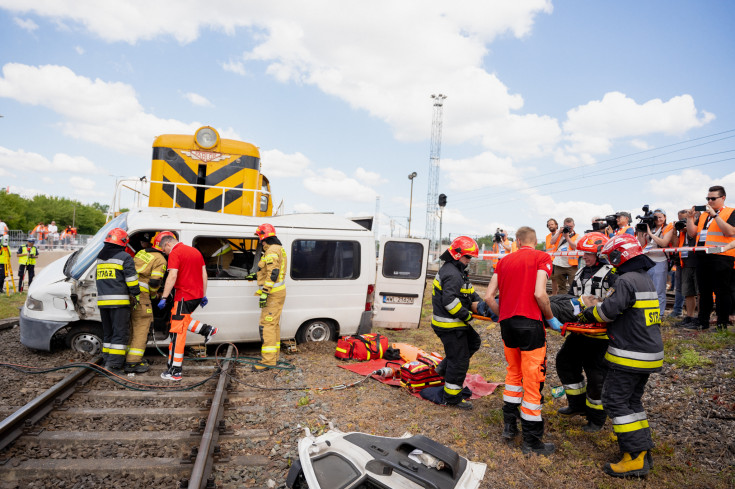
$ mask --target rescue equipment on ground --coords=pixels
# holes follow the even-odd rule
[[[607,333],[607,325],[604,323],[585,323],[567,322],[562,325],[561,334],[563,337],[567,331],[571,332],[582,333]]]
[[[307,428],[306,435],[298,443],[299,459],[292,464],[285,485],[290,489],[326,489],[341,488],[346,489],[369,488],[405,489],[418,487],[440,489],[477,489],[482,481],[487,468],[486,464],[469,461],[449,448],[425,436],[406,434],[401,438],[382,437],[356,432],[346,433],[333,429],[318,437],[313,436]]]
[[[415,361],[419,355],[423,355],[425,357],[433,357],[438,358],[437,364],[443,357],[439,354],[435,352],[429,353],[420,348],[410,344],[402,343],[392,343],[392,348],[400,351],[400,357],[404,362],[408,362]]]
[[[433,356],[429,356],[419,355],[415,361],[405,363],[401,367],[400,371],[401,385],[412,392],[418,392],[428,387],[440,386],[444,386],[444,378],[436,372],[436,368],[441,360]]]
[[[338,339],[335,351],[335,357],[342,359],[369,360],[382,358],[389,345],[388,338],[382,335],[374,333],[360,335],[348,336]]]

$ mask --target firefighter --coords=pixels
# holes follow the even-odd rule
[[[588,423],[581,428],[587,432],[595,432],[601,430],[606,420],[606,416],[601,400],[602,388],[606,372],[604,357],[608,344],[606,333],[577,333],[571,332],[556,355],[556,369],[565,391],[569,406],[559,408],[558,413],[564,415],[585,415]],[[613,283],[615,275],[611,272],[612,266],[598,258],[598,254],[609,240],[603,233],[592,232],[582,236],[577,243],[576,249],[585,253],[582,258],[585,264],[575,275],[568,294],[574,296],[575,307],[585,308],[580,296],[593,296],[603,300]]]
[[[120,228],[113,228],[106,236],[103,247],[97,257],[96,272],[97,304],[100,312],[103,328],[103,356],[105,360],[105,368],[116,374],[122,374],[125,360],[129,331],[131,296],[134,298],[133,302],[137,303],[140,292],[134,261],[125,250],[129,240],[127,232]]]
[[[544,422],[541,416],[543,398],[542,393],[546,372],[546,340],[543,319],[556,331],[561,331],[561,323],[554,317],[546,290],[546,283],[551,274],[552,264],[551,258],[547,253],[534,249],[536,242],[536,233],[532,228],[523,226],[517,230],[516,238],[522,248],[500,261],[486,292],[485,299],[492,311],[499,315],[506,360],[508,364],[503,395],[504,404],[503,408],[504,426],[502,437],[510,442],[518,435],[517,418],[521,417],[522,435],[521,451],[525,454],[535,453],[548,456],[555,450],[554,443],[543,443]],[[499,305],[495,298],[496,292],[500,293],[502,301]]]
[[[166,280],[162,296],[157,305],[159,309],[164,309],[169,296],[174,288],[176,290],[171,318],[169,351],[166,371],[161,374],[161,378],[167,380],[180,381],[182,377],[182,370],[187,331],[202,335],[205,339],[205,345],[218,332],[217,328],[200,322],[191,318],[191,314],[200,306],[204,307],[209,303],[206,296],[207,284],[207,275],[203,257],[198,250],[179,242],[171,231],[163,231],[154,237],[153,246],[168,255],[168,276]]]
[[[34,278],[36,261],[39,253],[37,248],[35,245],[36,239],[32,237],[29,237],[26,245],[19,248],[17,255],[18,255],[19,271],[18,273],[19,277],[19,292],[23,292],[23,285],[25,272],[27,269],[29,279],[28,286],[30,286]]]
[[[259,296],[259,304],[261,311],[259,326],[260,337],[262,343],[260,364],[253,366],[253,371],[261,372],[277,365],[280,348],[280,318],[284,306],[286,295],[285,276],[287,268],[287,257],[286,252],[276,234],[275,228],[267,222],[258,227],[255,233],[258,237],[263,249],[262,255],[258,264],[257,281],[259,288],[255,295]]]
[[[646,414],[641,400],[650,374],[662,370],[664,351],[660,331],[660,322],[658,298],[654,284],[647,272],[655,263],[644,255],[639,242],[634,236],[621,235],[611,238],[600,252],[616,270],[617,279],[604,300],[596,305],[585,309],[580,315],[580,320],[588,322],[608,322],[609,345],[605,357],[608,363],[608,372],[602,389],[602,403],[613,424],[613,429],[623,456],[619,463],[607,463],[603,471],[615,477],[642,476],[648,473],[653,463],[651,452],[653,444]]]
[[[167,265],[166,259],[162,251],[152,246],[150,236],[145,233],[141,241],[141,249],[136,253],[134,261],[141,291],[140,301],[132,311],[130,343],[124,370],[128,373],[143,373],[149,370],[148,362],[143,360],[150,327],[153,320],[152,297],[156,296],[158,290],[163,280]]]
[[[483,302],[469,281],[467,268],[472,258],[480,256],[477,244],[473,239],[466,236],[460,236],[453,241],[448,248],[440,257],[444,262],[433,281],[432,303],[433,309],[432,328],[442,342],[445,350],[445,357],[437,367],[437,373],[444,377],[445,382],[443,390],[438,392],[436,398],[429,399],[439,404],[454,406],[463,409],[472,409],[472,403],[466,399],[471,396],[471,392],[463,386],[472,355],[479,350],[481,343],[480,337],[470,323],[472,319],[472,312],[477,312],[478,303]]]

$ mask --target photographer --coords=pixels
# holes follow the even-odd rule
[[[610,236],[615,236],[619,235],[628,234],[635,237],[635,232],[634,228],[630,225],[632,218],[631,213],[623,211],[615,214],[617,222],[618,230],[613,230],[612,226],[608,226],[607,230]]]
[[[729,249],[720,253],[707,253],[703,251],[696,252],[697,263],[696,268],[697,282],[700,294],[699,313],[699,328],[704,329],[709,328],[709,320],[713,305],[713,292],[716,297],[717,326],[718,330],[726,330],[730,322],[729,317],[731,306],[731,295],[730,288],[735,260],[735,249]],[[692,206],[687,215],[687,232],[690,237],[696,237],[697,246],[728,246],[735,238],[735,214],[734,209],[725,206],[726,194],[723,186],[711,186],[708,191],[707,204],[697,223],[694,219],[695,213],[698,209]]]
[[[675,278],[676,286],[676,295],[682,297],[686,311],[686,314],[681,322],[677,323],[676,326],[697,329],[699,328],[699,321],[695,314],[695,310],[698,292],[696,277],[696,256],[694,252],[686,251],[680,251]],[[687,210],[681,210],[678,215],[679,221],[675,223],[675,227],[678,233],[677,247],[695,247],[697,238],[688,236],[686,226]],[[700,214],[698,211],[693,218],[696,223],[699,220]],[[675,301],[675,311],[676,313],[676,299]]]
[[[512,250],[512,246],[505,233],[503,229],[497,228],[493,238],[492,253],[501,255],[500,257],[496,257],[492,259],[493,270],[497,265],[499,260],[506,254],[510,253]]]
[[[654,210],[652,214],[648,212],[648,205],[643,207],[644,213],[644,217],[638,216],[641,221],[636,228],[638,240],[647,255],[656,265],[647,271],[654,283],[658,298],[661,318],[663,317],[666,305],[666,294],[668,263],[668,259],[664,253],[648,253],[655,248],[666,248],[670,243],[674,234],[674,229],[673,224],[666,224],[666,214],[660,209]],[[651,230],[650,222],[654,222],[654,229]]]
[[[563,256],[554,256],[553,261],[552,284],[552,295],[555,295],[561,291],[563,293],[567,291],[576,272],[578,262],[578,258]],[[569,217],[563,220],[563,227],[557,231],[555,235],[551,238],[551,242],[559,242],[554,251],[576,251],[576,244],[578,237],[574,230],[575,224],[573,219]]]

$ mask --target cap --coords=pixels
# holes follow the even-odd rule
[[[630,213],[625,211],[621,211],[623,212],[619,212],[620,215],[625,216],[627,217],[629,222],[633,221],[632,220],[632,217]]]

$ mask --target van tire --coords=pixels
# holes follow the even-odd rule
[[[76,325],[70,328],[65,338],[66,345],[71,349],[76,352],[92,355],[97,355],[101,354],[102,350],[103,337],[101,324],[91,323],[85,323]]]
[[[313,319],[302,324],[297,331],[295,338],[298,344],[310,342],[318,342],[335,341],[337,336],[336,326],[332,320],[326,319]]]

